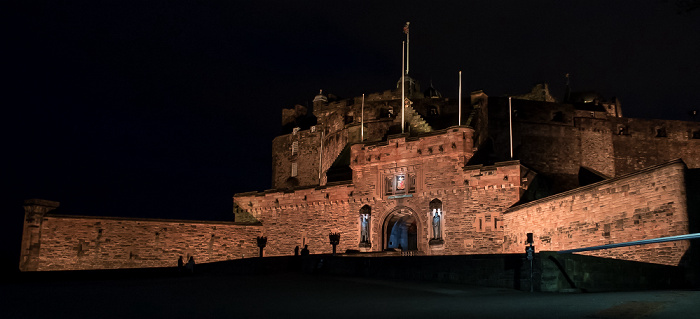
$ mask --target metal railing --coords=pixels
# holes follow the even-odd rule
[[[622,247],[637,245],[641,245],[674,241],[694,239],[700,239],[700,233],[695,233],[693,234],[689,234],[649,239],[627,242],[595,246],[573,249],[557,251],[558,254],[563,254],[579,252],[599,250],[606,249]]]

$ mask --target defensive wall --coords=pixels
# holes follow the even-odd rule
[[[276,189],[325,185],[326,181],[326,171],[331,167],[338,156],[348,144],[361,142],[361,101],[349,106],[347,99],[324,106],[325,112],[318,111],[319,123],[309,129],[300,130],[276,137],[272,143],[272,179],[272,186]],[[398,100],[385,102],[381,101],[365,102],[364,134],[365,140],[377,140],[382,138],[393,123],[395,116],[390,117],[382,116],[382,110],[398,107]],[[292,172],[292,164],[296,163],[296,172]],[[321,166],[321,174],[318,173]]]
[[[619,174],[625,174],[681,157],[689,168],[700,168],[700,122],[622,118],[611,118],[610,122],[615,161],[615,171]]]
[[[592,105],[579,105],[512,99],[513,121],[513,139],[514,157],[525,165],[550,179],[555,194],[578,187],[578,175],[581,167],[590,168],[609,177],[619,176],[681,157],[689,168],[700,168],[700,122],[627,118],[610,116],[603,108]],[[492,97],[489,101],[489,134],[494,147],[494,152],[497,159],[510,158],[508,98]]]
[[[526,233],[533,233],[537,250],[556,251],[677,235],[688,234],[689,224],[685,179],[686,165],[679,159],[632,173],[589,185],[510,208],[503,214],[505,243],[504,253],[521,253],[526,245]],[[588,255],[677,266],[690,246],[688,241],[671,242],[593,251],[584,253]]]
[[[545,176],[550,180],[554,193],[564,191],[578,187],[578,175],[581,167],[587,167],[611,177],[615,175],[612,139],[606,113],[593,111],[585,112],[585,117],[570,104],[546,103],[546,102],[512,99],[513,121],[513,143],[514,157],[528,167]],[[489,134],[492,140],[496,158],[510,158],[508,98],[489,98]]]
[[[328,185],[323,187],[299,189],[292,191],[273,191],[261,193],[250,193],[236,194],[233,199],[235,204],[241,207],[262,223],[264,227],[262,233],[268,238],[265,256],[280,256],[293,254],[296,246],[303,248],[305,244],[312,253],[331,253],[328,236],[330,232],[341,232],[341,240],[337,251],[344,251],[348,249],[356,249],[359,241],[359,232],[358,215],[348,213],[352,206],[358,206],[364,203],[374,203],[374,198],[350,198],[354,185],[345,183],[337,185]]]
[[[197,263],[204,263],[241,258],[245,256],[257,256],[258,252],[255,238],[261,235],[261,226],[228,222],[125,218],[109,217],[70,216],[49,213],[58,206],[58,202],[28,199],[25,203],[25,230],[23,236],[19,270],[28,271],[106,269],[175,266],[179,257],[188,258],[192,255]]]
[[[312,253],[327,253],[331,251],[328,236],[330,232],[342,233],[338,250],[382,251],[387,245],[387,220],[397,214],[406,214],[415,217],[418,250],[424,253],[440,255],[445,254],[488,253],[501,251],[503,240],[501,213],[520,199],[522,191],[520,174],[523,168],[518,162],[506,162],[491,166],[463,166],[473,154],[472,138],[474,131],[466,127],[454,127],[414,137],[399,135],[391,137],[385,142],[352,145],[350,159],[353,170],[353,182],[331,183],[325,186],[236,194],[234,198],[234,205],[246,211],[254,219],[261,222],[269,243],[264,253],[269,256],[290,255],[296,246],[308,245]],[[435,200],[441,201],[443,212],[441,240],[430,241],[434,238],[430,203]],[[399,194],[387,189],[386,181],[391,181],[397,175],[406,175],[409,179],[409,191]],[[361,212],[370,214],[370,239],[368,243],[361,244]]]
[[[361,97],[330,102],[315,101],[313,112],[317,119],[318,124],[308,128],[297,127],[291,133],[278,136],[272,141],[272,176],[272,187],[276,189],[325,185],[327,171],[334,163],[338,156],[348,145],[362,142],[361,134],[364,134],[364,141],[381,141],[392,127],[400,125],[400,90],[369,94],[363,104]],[[407,108],[407,131],[423,132],[427,126],[425,120],[438,121],[441,128],[447,126],[439,120],[440,115],[453,114],[455,119],[450,125],[456,124],[457,104],[447,98],[424,98],[420,95],[411,101],[411,107]],[[306,109],[298,105],[293,109],[283,109],[283,117],[293,117],[295,113],[301,113],[297,109]],[[472,95],[472,100],[477,101],[486,110],[486,97],[481,91],[478,95]],[[478,114],[479,120],[473,120],[478,125],[485,125],[485,114]],[[476,133],[477,138],[486,134]],[[469,114],[465,112],[465,121]],[[364,121],[364,133],[361,127]]]
[[[555,252],[541,252],[535,253],[532,268],[524,253],[502,254],[478,254],[454,256],[374,256],[350,255],[334,257],[328,256],[315,256],[304,260],[303,269],[307,272],[317,272],[338,275],[403,280],[412,280],[448,282],[490,287],[498,287],[529,291],[532,283],[533,291],[552,292],[596,292],[659,289],[679,289],[696,287],[697,283],[687,280],[696,270],[671,266],[571,254],[560,255]],[[322,258],[323,267],[319,269],[319,263]],[[530,281],[530,269],[534,272]]]

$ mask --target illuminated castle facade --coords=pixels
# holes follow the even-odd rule
[[[292,255],[297,247],[307,246],[311,253],[330,253],[329,233],[340,233],[339,252],[373,255],[439,255],[523,253],[527,233],[533,233],[537,250],[561,250],[689,233],[699,212],[691,194],[700,164],[700,122],[633,119],[623,117],[619,100],[604,101],[592,94],[571,94],[565,102],[557,102],[543,84],[520,96],[488,97],[483,91],[471,92],[460,107],[456,100],[444,97],[431,86],[422,91],[416,79],[405,77],[406,101],[401,103],[400,82],[396,89],[343,100],[320,91],[310,109],[299,105],[283,111],[282,124],[287,133],[272,140],[272,190],[237,194],[233,198],[235,222],[219,222],[73,216],[51,213],[58,203],[38,200],[27,201],[20,267],[24,271],[172,266],[179,256],[193,256],[201,263],[257,256],[256,237],[267,237],[265,256]],[[691,244],[683,241],[597,251],[592,255],[673,265],[681,263]]]

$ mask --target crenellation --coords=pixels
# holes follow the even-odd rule
[[[26,202],[20,268],[26,271],[174,266],[179,256],[197,258],[197,262],[209,262],[257,256],[256,236],[268,237],[264,256],[285,256],[307,245],[312,253],[331,253],[328,235],[332,232],[342,234],[336,251],[375,252],[406,250],[422,255],[523,253],[526,233],[533,232],[538,250],[560,250],[689,233],[686,181],[688,168],[700,168],[700,124],[695,122],[632,119],[622,117],[620,101],[582,103],[574,102],[558,103],[549,93],[546,85],[539,84],[531,93],[512,97],[512,114],[508,109],[508,97],[489,97],[482,91],[471,92],[471,103],[462,111],[468,120],[457,124],[458,103],[435,92],[409,92],[410,105],[402,107],[399,89],[365,95],[363,113],[361,96],[345,99],[321,92],[314,98],[313,112],[300,105],[282,111],[285,133],[272,140],[272,189],[235,194],[232,199],[234,222],[210,222],[71,216],[50,213],[59,206],[56,202],[32,200]],[[689,246],[686,241],[590,252],[596,256],[677,265]],[[401,109],[407,115],[405,132],[401,128]]]

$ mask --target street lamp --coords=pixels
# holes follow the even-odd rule
[[[259,248],[259,257],[263,257],[263,250],[266,246],[267,241],[267,237],[262,236],[258,236],[256,239],[257,241],[257,245]]]
[[[339,232],[335,233],[332,232],[330,233],[329,234],[330,243],[333,247],[333,255],[336,255],[336,247],[339,243],[340,239],[340,234]]]

